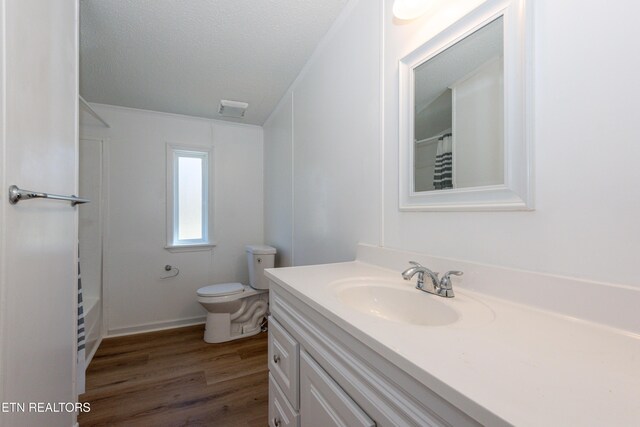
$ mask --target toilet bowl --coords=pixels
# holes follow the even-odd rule
[[[273,267],[276,252],[275,248],[263,245],[251,245],[246,247],[249,268],[250,286],[235,282],[210,285],[197,289],[197,300],[207,311],[204,341],[210,343],[218,343],[255,335],[261,331],[261,327],[268,310],[268,281],[264,275],[263,269]]]

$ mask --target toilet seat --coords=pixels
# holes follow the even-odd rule
[[[216,284],[203,287],[197,290],[197,295],[204,297],[218,297],[223,296],[232,295],[244,292],[245,288],[241,283],[224,283],[220,284]]]

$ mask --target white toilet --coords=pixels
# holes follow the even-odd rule
[[[218,343],[255,335],[261,331],[261,325],[268,308],[268,295],[269,281],[264,275],[263,269],[273,267],[276,252],[275,248],[264,245],[248,245],[246,249],[249,270],[250,286],[239,283],[225,283],[206,286],[197,290],[198,302],[207,310],[206,327],[204,337],[205,342],[212,343]]]

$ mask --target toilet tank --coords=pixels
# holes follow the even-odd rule
[[[273,268],[275,259],[276,249],[272,247],[264,245],[247,245],[246,250],[249,270],[250,286],[256,289],[269,289],[269,281],[264,275],[264,268]]]

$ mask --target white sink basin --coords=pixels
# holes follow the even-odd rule
[[[456,296],[452,298],[445,298],[415,289],[415,283],[401,280],[396,281],[374,278],[355,278],[333,282],[330,286],[339,301],[347,307],[368,315],[394,322],[423,326],[441,326],[467,324],[483,324],[493,319],[493,312],[487,306],[471,297],[454,289]]]

